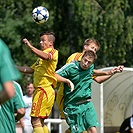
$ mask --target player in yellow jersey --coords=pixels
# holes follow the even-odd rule
[[[58,60],[58,51],[55,49],[54,48],[55,37],[53,32],[45,32],[40,35],[40,40],[41,49],[43,50],[40,50],[31,45],[29,41],[27,39],[23,39],[23,42],[31,49],[33,53],[37,55],[38,57],[37,61],[30,67],[24,66],[17,66],[17,67],[21,72],[25,73],[34,74],[33,79],[34,82],[33,82],[35,90],[33,94],[32,108],[31,111],[31,121],[33,128],[33,133],[47,133],[49,132],[45,124],[44,123],[44,119],[48,118],[53,106],[55,97],[55,92],[53,88],[57,87],[56,86],[56,80],[55,75],[54,75]]]
[[[98,41],[97,40],[92,38],[89,38],[84,41],[84,45],[82,53],[80,51],[80,53],[78,52],[73,54],[67,59],[66,64],[71,62],[74,61],[78,61],[76,60],[80,61],[82,57],[82,56],[86,50],[91,50],[95,53],[100,49],[100,45]],[[58,108],[60,113],[60,117],[61,119],[65,119],[65,117],[63,112],[63,108],[64,94],[63,95],[64,88],[64,84],[62,83],[58,83],[60,84],[56,87],[59,87],[56,89],[58,89],[56,97],[56,101],[57,105]],[[111,70],[109,73],[111,74],[105,73],[103,71],[103,75],[99,76],[101,75],[96,75],[97,71],[100,71],[98,70],[94,70],[94,74],[92,78],[98,83],[101,83],[105,81],[111,77],[114,73],[110,73],[114,70]],[[118,69],[123,69],[123,66],[118,66],[117,70]],[[66,130],[66,132],[64,133],[71,133],[70,130]],[[86,131],[83,132],[86,133]],[[106,76],[103,76],[104,75]]]

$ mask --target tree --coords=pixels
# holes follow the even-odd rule
[[[0,2],[0,33],[1,37],[6,43],[10,49],[14,60],[17,65],[31,65],[36,60],[36,56],[22,43],[22,39],[25,37],[29,39],[32,44],[39,49],[39,34],[44,31],[51,31],[55,32],[56,38],[55,48],[59,50],[59,59],[58,68],[65,64],[67,57],[72,53],[78,51],[82,51],[83,43],[86,38],[92,37],[99,40],[101,47],[100,51],[98,53],[98,59],[95,64],[96,68],[99,68],[109,66],[115,66],[123,63],[127,67],[132,67],[133,65],[133,17],[133,0],[114,0],[110,1],[106,0],[67,0],[48,0],[33,1],[27,0],[23,1],[21,0],[17,1],[13,0],[5,0]],[[45,6],[49,10],[50,16],[47,22],[43,24],[39,25],[33,22],[31,15],[33,9],[39,5]],[[32,80],[32,75],[22,75],[24,77],[19,81],[24,85],[28,80]]]

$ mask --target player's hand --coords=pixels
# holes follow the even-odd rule
[[[67,83],[70,88],[71,88],[71,93],[74,89],[74,84],[68,79],[67,78]]]
[[[32,47],[32,46],[29,41],[25,38],[24,37],[23,41],[28,47]]]
[[[110,72],[111,74],[120,73],[123,71],[124,67],[125,66],[120,65],[120,66],[113,68]]]
[[[124,67],[124,66],[121,65],[116,68],[115,69],[115,73],[121,73],[123,71]]]
[[[121,65],[117,67],[118,71],[118,72],[122,72],[124,68],[125,67]]]

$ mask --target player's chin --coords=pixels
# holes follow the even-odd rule
[[[82,66],[83,71],[84,70],[87,70],[88,68],[89,67]]]
[[[84,68],[84,70],[88,70],[88,68]]]

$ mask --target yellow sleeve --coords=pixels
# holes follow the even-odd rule
[[[66,64],[71,63],[72,61],[74,61],[74,60],[81,60],[81,55],[82,53],[74,53],[74,54],[72,54],[71,56],[68,57],[68,59],[67,59]],[[76,56],[78,57],[76,58]],[[78,55],[78,56],[77,56]]]
[[[67,64],[73,61],[74,60],[75,54],[73,54],[69,56],[66,62],[66,64]]]

